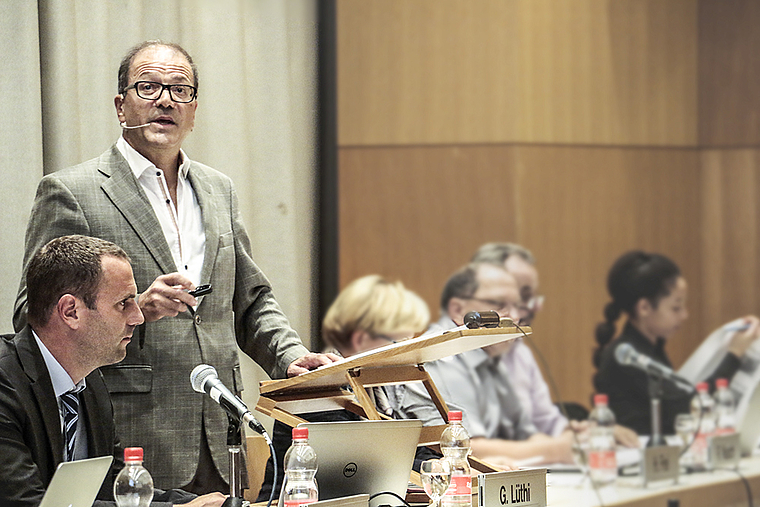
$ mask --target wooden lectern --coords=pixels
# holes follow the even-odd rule
[[[293,378],[261,382],[259,401],[255,409],[292,427],[306,421],[295,414],[330,410],[345,409],[368,419],[379,420],[388,417],[378,412],[366,389],[377,386],[408,383],[417,381],[422,382],[439,411],[444,421],[447,421],[448,408],[428,373],[424,368],[424,363],[516,338],[532,332],[531,328],[526,326],[519,329],[508,319],[501,319],[498,327],[470,329],[463,326],[448,331],[427,333],[419,337],[391,344],[356,355]],[[420,438],[420,445],[438,445],[444,425],[424,427]],[[497,470],[485,463],[470,457],[471,464],[477,471],[488,472]],[[352,392],[345,387],[350,385]]]

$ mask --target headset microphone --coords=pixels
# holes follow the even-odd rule
[[[141,128],[146,127],[151,125],[151,123],[147,123],[140,125],[132,126],[128,126],[125,121],[121,121],[120,124],[121,128],[124,129],[128,130]]]

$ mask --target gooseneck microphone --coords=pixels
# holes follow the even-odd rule
[[[151,122],[140,125],[132,126],[128,126],[125,121],[121,121],[120,124],[121,128],[124,129],[128,130],[141,128],[146,127],[151,125]]]
[[[694,386],[687,380],[680,376],[673,370],[667,366],[647,356],[636,351],[634,347],[628,343],[622,343],[617,346],[614,353],[617,362],[622,365],[632,366],[642,370],[648,374],[669,380],[679,387],[689,392],[694,392]]]
[[[470,329],[477,329],[482,327],[489,328],[494,328],[499,326],[500,322],[500,317],[498,313],[494,311],[486,311],[480,312],[472,311],[465,315],[463,320],[466,327]]]
[[[223,408],[229,415],[237,420],[246,424],[255,431],[263,435],[267,441],[270,441],[265,429],[253,415],[242,400],[228,389],[219,378],[217,372],[213,366],[204,364],[200,364],[193,369],[190,376],[192,386],[194,390],[200,393],[206,393]]]

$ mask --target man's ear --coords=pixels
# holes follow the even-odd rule
[[[452,297],[449,301],[447,307],[447,313],[449,317],[453,321],[459,326],[463,325],[465,302],[461,299],[456,297]]]
[[[118,119],[120,123],[125,121],[123,110],[124,96],[118,93],[114,98],[114,103]]]
[[[70,294],[65,294],[59,298],[56,308],[57,315],[61,320],[63,322],[72,329],[78,329],[81,322],[79,311],[80,307],[79,300],[74,296]]]

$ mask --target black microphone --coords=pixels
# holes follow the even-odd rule
[[[632,366],[642,370],[648,374],[669,380],[679,387],[689,392],[694,392],[694,386],[687,380],[680,376],[667,366],[651,358],[636,351],[634,347],[628,343],[622,343],[617,346],[614,353],[618,364]]]
[[[243,422],[269,440],[268,436],[265,429],[261,424],[253,415],[242,400],[227,388],[218,377],[217,372],[213,366],[204,364],[200,364],[193,369],[190,377],[192,386],[194,390],[200,393],[206,393],[220,405],[232,417],[241,422]]]
[[[492,328],[498,327],[500,322],[500,317],[498,313],[494,311],[487,311],[479,312],[473,311],[467,313],[464,317],[464,323],[467,328],[472,329],[477,329],[481,327]]]
[[[122,129],[124,129],[128,130],[141,128],[152,125],[151,124],[151,122],[140,125],[132,126],[128,126],[125,121],[119,123]]]

